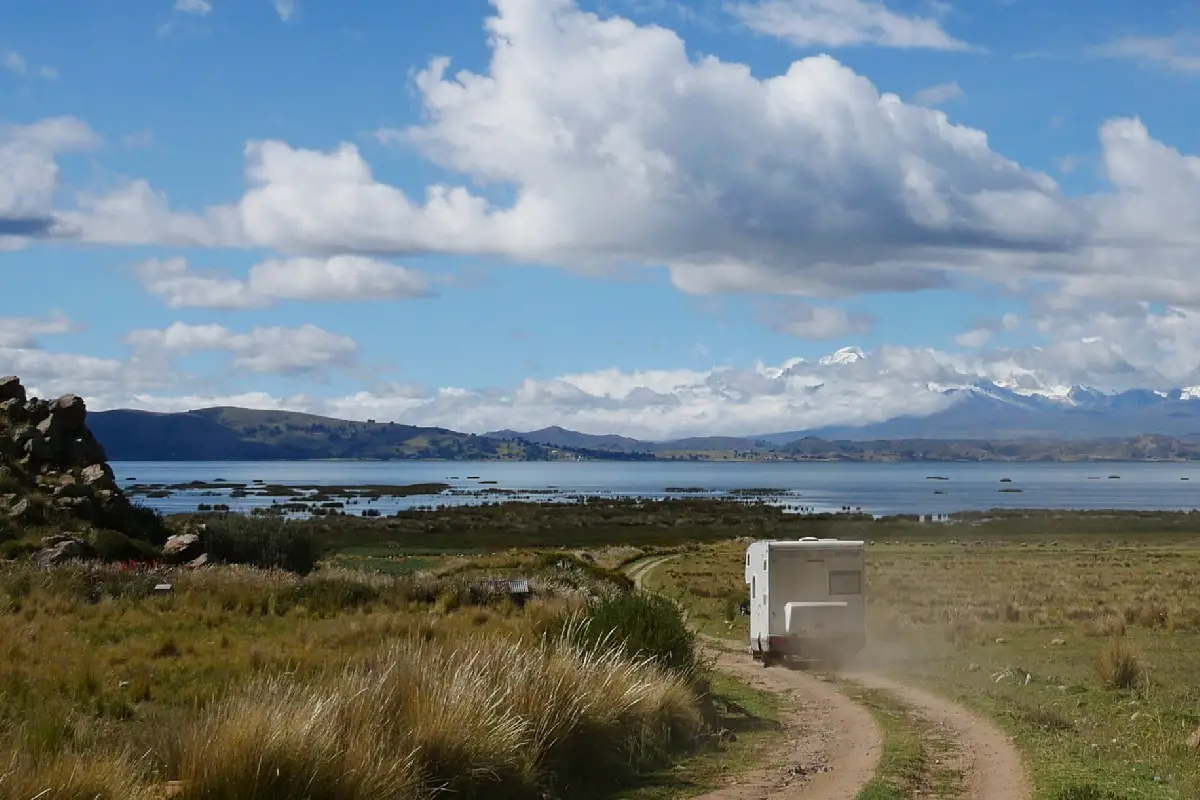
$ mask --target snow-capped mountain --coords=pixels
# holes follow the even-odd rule
[[[824,366],[832,366],[853,364],[866,358],[866,355],[862,349],[850,346],[841,348],[834,352],[819,359],[818,363]]]
[[[928,416],[902,416],[865,425],[839,425],[769,434],[758,437],[778,444],[802,436],[856,440],[912,438],[949,439],[974,438],[996,439],[1033,437],[1065,439],[1138,436],[1150,433],[1178,436],[1200,435],[1200,386],[1162,390],[1134,388],[1122,391],[1106,391],[1092,387],[1041,382],[1034,374],[1022,374],[1012,378],[993,380],[964,380],[959,386],[946,379],[924,384],[928,391],[947,400]],[[856,348],[848,346],[820,359],[818,363],[834,371],[854,364],[858,370],[867,365],[858,363],[873,357]]]

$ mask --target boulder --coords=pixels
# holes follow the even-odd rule
[[[86,406],[83,399],[73,394],[66,394],[49,403],[50,418],[55,419],[65,432],[75,433],[82,429],[86,419]]]
[[[91,493],[88,488],[82,485],[73,482],[61,484],[53,490],[53,495],[57,498],[65,497],[67,498],[88,497]]]
[[[85,467],[80,473],[80,479],[82,483],[97,490],[101,489],[112,490],[116,488],[114,475],[110,467],[102,462]]]
[[[68,496],[55,498],[54,503],[58,508],[77,518],[89,521],[95,520],[96,514],[95,507],[90,496]]]
[[[88,555],[88,548],[82,541],[69,537],[64,537],[54,544],[43,549],[34,555],[35,561],[44,566],[61,564],[71,560],[83,558]]]
[[[24,416],[24,401],[16,398],[11,398],[6,400],[0,401],[0,414],[13,420],[18,422],[22,420]]]
[[[51,440],[40,434],[40,428],[37,432],[33,432],[31,436],[25,441],[24,448],[24,453],[27,459],[37,462],[43,462],[52,459],[55,453]]]
[[[8,513],[9,517],[20,523],[28,525],[41,523],[44,519],[44,510],[41,505],[26,497],[18,500],[10,506]]]
[[[204,554],[200,537],[195,534],[178,534],[168,538],[162,549],[164,559],[176,563],[180,563],[192,561]]]
[[[86,426],[87,407],[83,399],[71,393],[50,401],[29,397],[17,378],[0,378],[0,495],[8,499],[0,505],[0,517],[16,529],[81,520],[139,539],[161,540],[167,532],[157,528],[155,520],[137,512],[118,485],[103,448]],[[77,556],[77,545],[55,545],[65,552],[47,552],[39,559],[45,564]],[[193,550],[187,557],[200,555]]]
[[[26,402],[26,393],[24,388],[17,376],[5,376],[0,378],[0,401],[16,400],[21,403]]]

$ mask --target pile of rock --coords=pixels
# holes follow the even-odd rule
[[[76,530],[90,527],[114,530],[137,539],[155,538],[155,518],[135,508],[117,485],[104,450],[86,426],[86,403],[76,395],[65,395],[54,400],[31,399],[17,377],[0,377],[0,540],[5,528],[19,532],[25,528],[60,527]],[[52,563],[80,556],[90,545],[71,535],[46,536],[41,559]]]

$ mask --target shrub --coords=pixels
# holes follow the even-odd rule
[[[86,539],[98,558],[110,562],[141,561],[149,561],[156,560],[160,554],[158,550],[147,542],[134,539],[122,533],[107,529],[100,529],[91,533]]]
[[[279,568],[305,575],[314,569],[319,558],[319,550],[311,528],[305,524],[280,520],[231,514],[207,519],[201,538],[210,559],[222,562],[248,564],[265,568]]]
[[[691,678],[697,673],[699,662],[695,634],[687,626],[678,607],[668,598],[639,591],[628,591],[608,597],[592,600],[581,611],[562,617],[554,633],[566,636],[582,646],[600,650],[612,643],[619,646],[631,657],[652,658],[661,666],[680,676]]]
[[[202,719],[182,735],[175,767],[191,798],[202,800],[251,800],[262,797],[362,800],[383,797],[430,798],[444,793],[461,798],[540,798],[547,793],[576,797],[597,793],[635,771],[659,765],[667,754],[690,745],[700,725],[695,698],[682,682],[649,663],[632,660],[619,651],[586,652],[563,638],[541,647],[529,642],[476,635],[451,642],[404,639],[366,667],[329,673],[309,681],[292,674],[263,677],[209,708]]]
[[[1139,659],[1126,639],[1122,637],[1115,637],[1110,639],[1096,661],[1096,672],[1102,687],[1113,689],[1134,689],[1140,682],[1143,676],[1143,669]]]
[[[369,582],[356,576],[342,575],[325,575],[317,573],[285,589],[279,596],[276,607],[277,613],[284,613],[293,606],[299,605],[319,614],[328,614],[356,608],[378,601],[381,597],[381,591]]]

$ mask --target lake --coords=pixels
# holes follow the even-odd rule
[[[401,485],[442,481],[454,487],[448,494],[356,500],[346,510],[371,507],[385,514],[404,508],[518,499],[548,501],[567,499],[572,495],[672,496],[668,488],[703,488],[707,492],[688,496],[719,496],[732,490],[756,488],[780,489],[765,499],[787,505],[791,510],[836,511],[848,506],[871,514],[935,514],[994,508],[1124,509],[1184,510],[1200,507],[1200,463],[996,463],[992,462],[852,463],[593,462],[446,462],[442,461],[354,462],[309,461],[305,462],[112,462],[112,466],[122,486],[224,480],[233,487],[250,485],[254,480],[277,485]],[[243,511],[282,500],[254,495],[230,499],[228,490],[178,490],[168,497],[137,499],[166,513],[194,511],[198,503],[227,503],[235,510]]]

